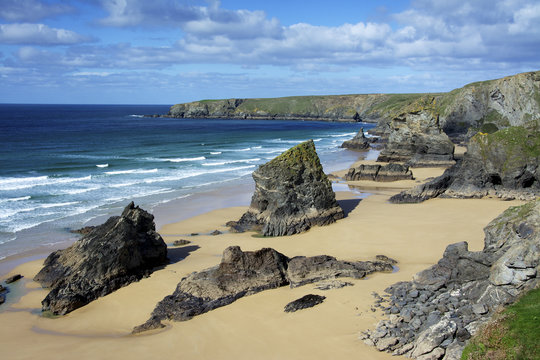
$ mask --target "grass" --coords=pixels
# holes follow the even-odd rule
[[[462,360],[478,360],[482,359],[497,360],[527,360],[540,359],[540,288],[529,291],[514,304],[510,306],[500,313],[495,315],[494,319],[484,327],[473,337],[465,348],[462,355]]]

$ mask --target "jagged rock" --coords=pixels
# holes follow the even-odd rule
[[[108,294],[119,288],[150,274],[153,268],[167,263],[167,250],[166,245],[161,237],[155,230],[155,226],[152,215],[136,206],[132,202],[124,210],[121,216],[115,216],[110,218],[103,224],[97,227],[65,250],[59,250],[50,254],[40,272],[35,276],[34,280],[40,282],[42,286],[51,288],[50,292],[42,302],[43,311],[48,310],[55,314],[66,314],[100,297]]]
[[[341,148],[345,148],[353,150],[366,150],[370,148],[370,143],[369,139],[365,137],[363,128],[361,128],[361,130],[357,133],[353,139],[349,140],[346,141],[342,143]]]
[[[325,296],[316,295],[312,294],[308,294],[299,299],[298,299],[287,304],[284,309],[285,312],[293,312],[304,309],[310,308],[322,303],[326,298]]]
[[[219,235],[223,233],[222,232],[218,230],[214,230],[211,234],[213,236]]]
[[[428,166],[450,166],[454,164],[454,145],[442,130],[439,124],[439,115],[435,106],[435,99],[432,97],[424,97],[407,107],[401,112],[394,117],[390,124],[390,133],[387,144],[378,157],[377,161],[384,162],[406,162],[411,166],[415,167]]]
[[[279,236],[296,234],[307,230],[316,225],[328,225],[345,216],[338,204],[330,182],[324,173],[315,149],[315,143],[311,140],[295,146],[269,162],[259,167],[253,174],[256,187],[252,198],[250,207],[238,222],[229,222],[232,231],[241,232],[251,230],[260,230],[264,236]]]
[[[489,134],[480,133],[474,136],[469,142],[467,151],[462,161],[446,171],[442,176],[427,183],[393,196],[390,201],[396,203],[405,203],[420,202],[433,197],[472,198],[479,198],[491,194],[506,199],[517,199],[529,200],[533,199],[540,194],[540,130],[533,125],[525,127],[512,127]]]
[[[333,279],[338,276],[351,276],[368,271],[382,271],[393,267],[388,263],[376,262],[354,263],[342,262],[325,255],[311,258],[297,257],[291,259],[273,249],[267,248],[256,251],[249,251],[243,252],[237,245],[225,249],[221,263],[215,267],[191,274],[181,280],[173,294],[165,297],[156,307],[153,311],[150,319],[143,324],[134,328],[133,332],[137,333],[163,327],[162,320],[186,321],[195,316],[229,304],[244,296],[250,295],[261,291],[291,284],[297,285],[311,283],[321,280]],[[332,268],[324,271],[325,266]]]
[[[394,271],[391,262],[387,261],[362,261],[354,262],[340,261],[331,256],[323,255],[310,257],[295,257],[290,260],[288,266],[288,277],[291,287],[296,287],[326,279],[332,279],[340,277],[362,278],[371,273],[378,271]]]
[[[173,246],[181,246],[186,245],[191,243],[191,241],[183,239],[179,239],[181,240],[176,240],[173,242]]]
[[[19,280],[23,277],[21,274],[16,274],[12,276],[5,279],[5,283],[8,284],[15,282]]]
[[[6,299],[4,294],[0,294],[0,305],[5,303],[5,301]]]
[[[413,175],[408,166],[395,163],[391,163],[386,165],[381,165],[377,164],[373,165],[366,165],[362,164],[357,167],[350,168],[345,177],[346,181],[354,181],[365,180],[385,182],[413,179]]]
[[[270,248],[266,248],[252,252],[242,252],[238,245],[225,249],[220,265],[197,273],[193,273],[181,280],[173,294],[166,297],[157,305],[148,321],[134,329],[134,333],[162,327],[161,321],[167,319],[178,321],[190,320],[192,317],[229,304],[244,296],[250,295],[264,290],[279,287],[288,284],[286,273],[288,257]]]
[[[540,198],[524,205],[510,208],[489,223],[484,230],[485,234],[484,249],[478,252],[469,252],[467,243],[463,242],[449,245],[438,263],[420,272],[413,277],[413,281],[396,283],[385,290],[389,295],[389,302],[385,308],[387,313],[393,313],[388,320],[382,320],[373,331],[365,333],[366,338],[376,346],[384,339],[391,337],[398,337],[400,346],[415,345],[409,356],[419,359],[439,359],[444,355],[446,359],[458,359],[466,341],[483,325],[498,308],[512,303],[523,293],[540,285]],[[390,348],[386,351],[398,350]]]
[[[89,233],[95,229],[97,227],[95,226],[85,226],[85,227],[78,229],[71,230],[72,233],[76,233],[78,234],[85,235]]]

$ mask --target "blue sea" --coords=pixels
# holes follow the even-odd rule
[[[338,148],[343,141],[354,136],[361,126],[368,130],[373,124],[306,121],[199,119],[180,119],[144,117],[145,114],[166,114],[170,106],[134,105],[28,105],[0,104],[0,259],[77,237],[68,231],[93,223],[112,215],[118,215],[123,207],[131,201],[150,211],[170,202],[193,198],[199,195],[218,190],[228,191],[235,186],[251,190],[254,185],[250,175],[257,167],[302,141],[313,139],[326,172],[346,168],[358,158],[359,154]],[[249,205],[249,196],[241,200]],[[194,204],[186,200],[185,205]]]

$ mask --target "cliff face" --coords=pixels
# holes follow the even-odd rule
[[[447,93],[427,94],[384,94],[321,96],[304,96],[262,99],[240,99],[206,100],[172,106],[167,116],[178,118],[201,118],[270,119],[303,119],[310,120],[379,122],[381,131],[397,115],[421,97],[428,95],[433,96],[437,104],[436,110],[438,114],[441,127],[450,137],[459,137],[465,135],[472,128],[473,133],[477,131],[492,132],[505,127],[522,125],[529,120],[540,119],[540,70],[488,81],[473,83]]]

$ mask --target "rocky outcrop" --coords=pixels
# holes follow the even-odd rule
[[[484,230],[485,234],[484,249],[479,252],[470,252],[466,242],[449,245],[438,263],[414,276],[413,281],[394,284],[385,291],[389,294],[383,298],[375,294],[378,299],[377,304],[389,315],[388,319],[382,320],[375,330],[364,333],[362,337],[366,343],[376,346],[379,350],[420,359],[434,358],[459,359],[465,343],[476,331],[480,325],[485,323],[498,308],[514,302],[521,294],[537,286],[540,282],[540,199],[521,206],[510,208],[491,222]]]
[[[357,133],[353,139],[349,140],[346,141],[342,143],[341,148],[345,148],[353,150],[368,150],[370,147],[370,143],[369,138],[365,137],[364,130],[362,127],[361,130]]]
[[[279,236],[296,234],[307,230],[314,226],[328,225],[344,217],[344,213],[337,203],[330,181],[324,173],[315,149],[315,144],[311,140],[295,146],[269,162],[260,166],[253,174],[255,182],[255,191],[252,198],[250,207],[238,222],[229,222],[232,231],[241,232],[251,230],[260,231],[265,236]]]
[[[355,181],[364,180],[384,182],[388,182],[400,180],[409,180],[414,179],[413,175],[408,166],[395,163],[389,163],[391,164],[383,165],[376,164],[374,165],[362,164],[356,167],[351,167],[345,177],[346,181]]]
[[[469,142],[467,151],[462,161],[446,171],[442,176],[427,183],[393,196],[390,201],[396,203],[409,203],[420,202],[433,197],[470,198],[477,198],[492,195],[505,199],[521,199],[528,200],[533,199],[540,194],[540,131],[534,127],[510,127],[491,134],[480,133],[474,136]]]
[[[454,145],[443,131],[439,125],[439,115],[435,106],[436,102],[434,97],[425,97],[406,107],[398,114],[393,118],[390,124],[390,134],[386,146],[381,152],[377,160],[381,162],[406,162],[411,166],[417,167],[428,166],[450,166],[455,163],[453,159],[454,149]]]
[[[284,309],[285,312],[295,312],[299,310],[310,308],[322,303],[327,297],[313,294],[308,294],[301,298],[287,304]]]
[[[396,262],[392,259],[369,261],[360,261],[356,262],[340,261],[328,255],[322,255],[310,257],[295,257],[290,260],[288,264],[288,277],[291,287],[296,287],[315,282],[327,279],[333,279],[341,277],[362,278],[374,272],[381,271],[392,272],[393,268],[392,264]]]
[[[124,210],[121,216],[110,217],[104,224],[98,226],[67,249],[55,251],[45,259],[44,266],[34,279],[51,290],[42,302],[43,312],[48,310],[55,314],[66,314],[100,297],[108,294],[151,273],[153,268],[167,263],[167,250],[166,245],[161,237],[155,230],[155,226],[152,215],[130,203]]]
[[[15,274],[5,279],[6,284],[9,284],[17,281],[23,278],[24,277],[20,274]]]
[[[166,297],[157,305],[148,321],[132,330],[136,333],[163,327],[162,320],[186,321],[195,316],[229,304],[244,296],[250,295],[265,290],[288,285],[295,286],[343,276],[349,276],[357,278],[376,271],[392,271],[392,260],[387,258],[370,262],[351,262],[339,261],[332,257],[323,255],[309,258],[301,257],[290,258],[268,247],[257,251],[248,251],[244,252],[237,246],[231,246],[224,251],[221,263],[217,266],[203,271],[191,274],[181,280],[173,294]]]
[[[5,286],[0,285],[0,305],[4,304],[6,300],[6,296],[5,296],[8,291],[8,288],[4,287]]]

